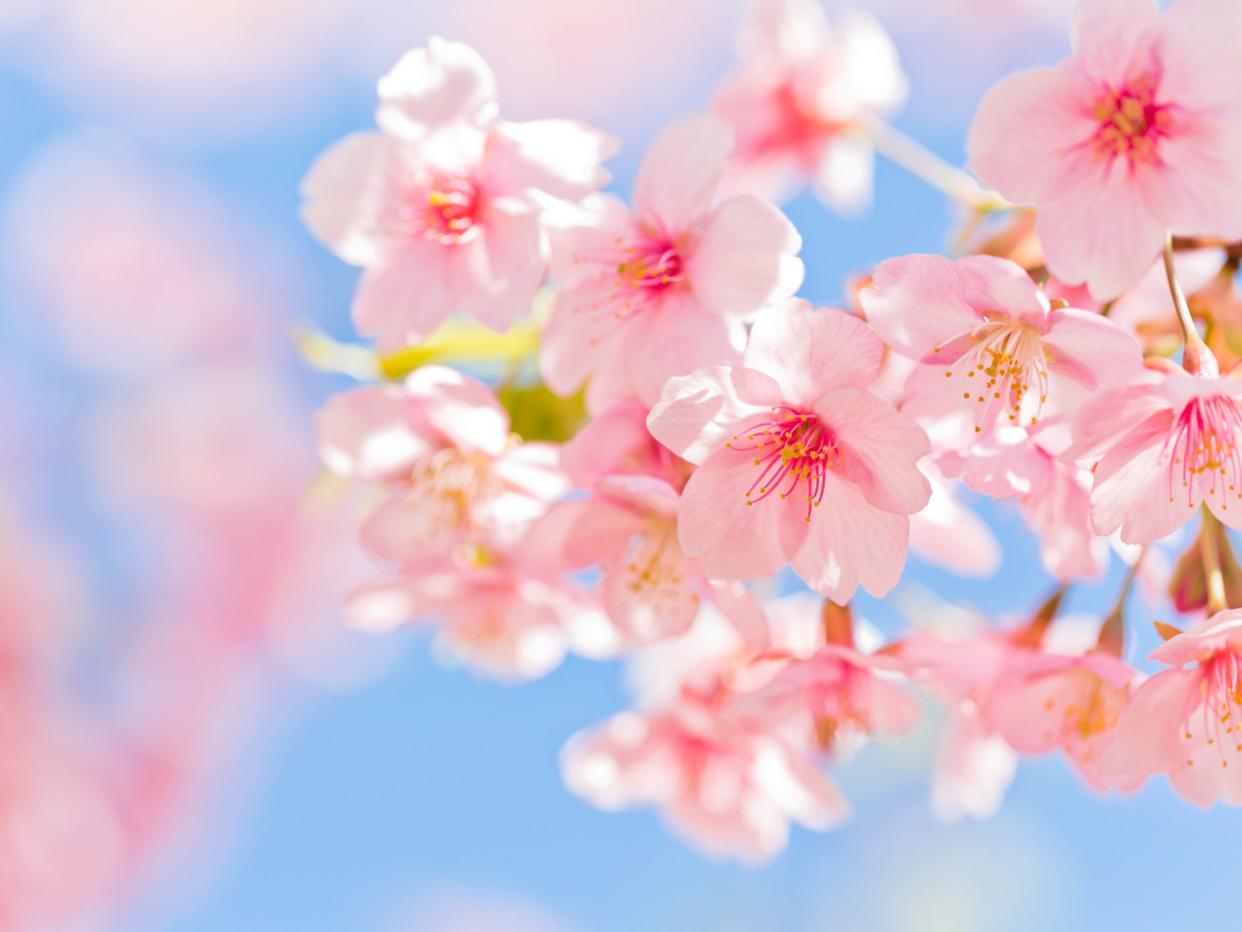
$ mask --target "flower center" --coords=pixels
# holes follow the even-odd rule
[[[1156,162],[1159,140],[1168,135],[1170,116],[1168,107],[1155,101],[1157,79],[1148,73],[1139,77],[1119,89],[1106,88],[1093,104],[1093,115],[1100,122],[1092,143],[1099,156],[1109,161],[1118,156],[1127,158],[1132,164]]]
[[[1233,398],[1217,395],[1192,400],[1181,413],[1171,440],[1172,467],[1170,471],[1169,501],[1174,501],[1173,476],[1180,472],[1188,506],[1194,509],[1200,501],[1216,501],[1222,509],[1227,509],[1230,496],[1242,500],[1242,458],[1238,450],[1238,433],[1242,428],[1242,412]]]
[[[678,287],[686,278],[684,263],[677,246],[668,236],[637,224],[629,235],[616,236],[606,247],[575,255],[575,262],[598,267],[604,285],[601,296],[595,302],[573,308],[573,313],[585,313],[609,316],[618,323],[623,323],[652,308],[670,290]]]
[[[660,608],[661,604],[677,599],[686,581],[684,559],[676,542],[676,523],[671,520],[659,518],[652,520],[645,532],[638,537],[632,550],[627,553],[624,564],[625,584],[628,590],[636,596],[648,598]]]
[[[817,417],[786,406],[773,407],[773,418],[733,437],[725,447],[742,452],[755,453],[754,466],[761,467],[758,477],[746,492],[747,505],[751,505],[775,493],[782,501],[795,492],[800,484],[804,485],[806,500],[806,522],[810,523],[813,509],[819,506],[825,493],[827,471],[840,461],[840,448],[834,435]]]
[[[479,196],[478,187],[469,178],[437,176],[421,191],[414,196],[413,212],[418,215],[416,226],[421,227],[423,236],[448,244],[457,243],[469,234],[476,224]]]
[[[1235,707],[1242,707],[1242,667],[1237,653],[1232,650],[1224,650],[1215,654],[1201,664],[1200,703],[1191,710],[1185,723],[1184,739],[1189,742],[1196,740],[1198,730],[1206,745],[1219,753],[1222,767],[1229,767],[1229,761],[1225,755],[1242,752],[1242,721],[1235,717]],[[1194,767],[1195,759],[1187,758],[1187,764]]]
[[[415,463],[409,479],[408,495],[417,503],[418,527],[411,527],[411,534],[422,534],[428,537],[445,536],[452,540],[473,537],[479,523],[477,510],[501,492],[500,484],[484,462],[453,449],[443,449]]]
[[[1033,397],[1034,410],[1028,412],[1030,426],[1035,424],[1047,398],[1049,374],[1046,355],[1038,331],[1028,325],[1007,321],[988,323],[952,341],[967,340],[969,348],[947,367],[945,377],[951,380],[958,378],[964,380],[962,399],[974,402],[976,409],[976,433],[982,430],[981,424],[990,421],[998,409],[1007,409],[1009,422],[1019,423],[1024,402]],[[941,353],[944,347],[935,347],[933,353]]]

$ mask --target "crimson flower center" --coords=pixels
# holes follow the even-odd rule
[[[775,494],[784,501],[802,485],[806,502],[806,522],[810,523],[813,510],[821,504],[825,493],[827,472],[839,463],[841,451],[834,433],[815,416],[787,406],[775,406],[772,419],[755,425],[736,435],[725,446],[730,449],[754,454],[753,465],[759,468],[758,476],[745,493],[748,506]]]
[[[1099,123],[1093,142],[1095,150],[1103,159],[1110,160],[1118,156],[1127,158],[1131,163],[1150,163],[1156,161],[1159,141],[1168,135],[1170,116],[1168,106],[1157,103],[1155,97],[1157,81],[1152,75],[1143,75],[1119,88],[1106,88],[1094,102],[1092,113]]]
[[[1169,501],[1174,501],[1173,477],[1180,473],[1188,507],[1196,507],[1199,501],[1215,501],[1223,509],[1227,509],[1230,496],[1242,500],[1242,457],[1238,449],[1238,438],[1242,425],[1242,411],[1235,400],[1225,396],[1216,395],[1192,400],[1179,415],[1171,441],[1172,468],[1170,472]]]
[[[424,189],[414,195],[414,210],[418,214],[423,236],[447,243],[458,242],[470,232],[476,224],[479,204],[479,191],[474,182],[467,178],[438,176],[434,178]]]

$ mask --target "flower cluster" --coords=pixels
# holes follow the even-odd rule
[[[348,596],[349,617],[372,630],[425,623],[454,655],[486,674],[516,680],[544,675],[569,655],[630,658],[639,684],[637,707],[571,739],[562,758],[567,785],[599,807],[657,805],[678,832],[711,853],[761,861],[783,848],[791,822],[826,830],[848,813],[827,768],[869,741],[908,734],[929,700],[949,713],[932,799],[943,815],[984,815],[997,807],[1019,755],[1062,751],[1092,788],[1129,793],[1160,772],[1195,803],[1242,802],[1242,614],[1242,578],[1225,528],[1242,529],[1242,382],[1228,374],[1242,355],[1236,275],[1242,252],[1242,85],[1231,62],[1242,39],[1242,6],[1228,0],[1081,0],[1070,59],[1004,80],[983,99],[968,142],[974,181],[880,121],[906,97],[894,46],[874,21],[860,16],[830,25],[815,0],[767,0],[744,31],[740,61],[705,113],[674,120],[648,147],[628,200],[602,191],[615,144],[605,133],[567,120],[504,121],[492,72],[468,46],[437,39],[406,56],[379,83],[378,131],[353,135],[324,154],[304,181],[306,223],[340,258],[363,267],[352,310],[359,333],[379,341],[366,384],[329,400],[316,423],[325,468],[358,490],[362,545],[384,570]],[[771,201],[808,182],[826,205],[848,211],[866,203],[875,153],[888,156],[966,205],[954,255],[904,255],[882,261],[852,282],[844,308],[817,308],[802,299],[801,235]],[[1012,500],[1058,586],[1046,602],[949,632],[916,600],[903,600],[912,628],[882,636],[856,615],[859,590],[881,600],[901,581],[909,553],[961,575],[989,576],[1002,556],[989,528],[964,501]],[[1158,623],[1164,642],[1150,657],[1171,668],[1148,677],[1128,663],[1126,610],[1134,581],[1168,586],[1187,630]],[[1114,558],[1130,568],[1112,610],[1085,617],[1062,612],[1070,589],[1104,574]],[[1194,520],[1198,536],[1174,564],[1163,542]]]

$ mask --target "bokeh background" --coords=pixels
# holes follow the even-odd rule
[[[356,273],[314,244],[297,219],[299,180],[316,154],[340,135],[370,125],[374,82],[404,50],[437,33],[473,43],[497,70],[507,117],[577,116],[622,138],[614,185],[626,191],[645,145],[668,118],[703,106],[732,59],[742,0],[0,0],[0,929],[156,932],[632,932],[636,930],[1077,930],[1229,923],[1236,915],[1238,812],[1196,810],[1157,780],[1133,798],[1096,798],[1060,760],[1026,761],[999,816],[945,827],[927,806],[935,717],[907,744],[869,748],[841,772],[857,815],[829,836],[797,832],[785,856],[760,871],[706,861],[667,834],[653,813],[599,814],[562,789],[556,759],[564,738],[627,704],[622,668],[573,660],[543,681],[515,689],[482,682],[433,658],[423,635],[367,638],[344,631],[335,605],[344,585],[362,571],[338,503],[320,487],[310,433],[310,412],[345,381],[307,368],[289,335],[303,325],[349,340],[348,307]],[[1064,55],[1071,0],[871,0],[900,48],[913,92],[896,124],[956,164],[981,92],[1002,74]],[[955,214],[938,193],[882,163],[873,210],[847,222],[805,197],[787,207],[805,237],[806,298],[839,304],[849,275],[893,254],[943,249]],[[992,614],[1034,605],[1049,588],[1033,541],[1011,509],[976,503],[1003,543],[1006,557],[994,579],[964,582],[914,560],[896,597],[861,609],[878,627],[896,630],[901,617],[966,605]],[[1142,665],[1159,599],[1132,605],[1130,658]],[[1071,609],[1087,612],[1109,605],[1122,570],[1073,593]]]

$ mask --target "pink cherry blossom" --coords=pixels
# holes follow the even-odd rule
[[[872,285],[859,296],[870,324],[893,350],[924,365],[907,381],[905,412],[917,417],[947,418],[983,432],[999,422],[1026,425],[1037,423],[1046,411],[1068,410],[1087,393],[1121,379],[1140,368],[1141,354],[1135,338],[1099,315],[1070,308],[1055,309],[1018,264],[988,256],[972,256],[957,262],[938,256],[914,255],[886,261],[875,269]]]
[[[1105,754],[1102,766],[1115,774],[1140,780],[1151,773],[1168,773],[1175,789],[1201,806],[1209,806],[1218,798],[1235,805],[1242,804],[1242,731],[1237,722],[1242,710],[1242,610],[1223,611],[1172,637],[1150,654],[1152,659],[1172,665],[1139,685],[1117,726],[1114,741]]]
[[[1161,249],[1168,231],[1242,238],[1242,82],[1234,64],[1242,33],[1242,8],[1230,0],[1175,0],[1163,14],[1154,0],[1083,0],[1078,7],[1073,30],[1074,55],[1055,68],[1036,69],[1005,79],[985,96],[970,135],[970,163],[980,179],[1013,201],[1037,206],[1037,226],[1053,274],[1071,283],[1086,281],[1099,299],[1114,298],[1146,272]]]
[[[500,680],[524,680],[542,677],[561,663],[571,642],[571,627],[579,615],[590,611],[589,603],[573,591],[508,564],[467,567],[420,567],[401,575],[364,584],[351,591],[346,607],[351,622],[363,630],[388,631],[411,622],[434,622],[437,640],[449,653],[483,675]]]
[[[638,172],[632,213],[617,200],[600,196],[581,221],[561,231],[557,275],[563,285],[542,343],[540,363],[545,380],[556,392],[570,393],[590,378],[588,401],[593,411],[633,397],[650,406],[658,399],[666,379],[704,366],[737,360],[745,337],[744,320],[774,302],[791,296],[802,282],[803,266],[796,256],[802,241],[791,223],[773,206],[749,194],[720,199],[717,191],[730,145],[729,131],[712,117],[695,117],[672,124],[653,142]]]
[[[541,521],[526,544],[573,568],[601,564],[600,595],[603,607],[627,639],[639,643],[686,634],[694,622],[705,599],[716,602],[746,641],[761,647],[766,641],[766,626],[761,608],[738,583],[715,583],[704,575],[700,561],[685,556],[677,537],[678,492],[662,480],[640,476],[615,476],[599,480],[592,496],[559,503]]]
[[[680,491],[693,468],[653,438],[646,425],[649,408],[636,400],[630,399],[619,403],[588,420],[573,438],[561,448],[561,465],[574,484],[587,488],[603,477],[635,475],[660,479]]]
[[[956,822],[967,816],[977,819],[989,818],[998,811],[1017,771],[1017,755],[1005,740],[985,727],[973,702],[963,701],[953,708],[940,739],[931,792],[932,811],[942,822]]]
[[[385,497],[366,519],[362,531],[363,543],[376,557],[403,564],[450,559],[472,564],[483,550],[509,547],[568,485],[557,464],[557,449],[550,444],[517,442],[509,433],[509,417],[485,384],[447,367],[429,365],[412,373],[403,384],[363,387],[335,397],[319,414],[317,424],[320,448],[325,465],[338,476],[377,485]]]
[[[920,463],[920,469],[929,480],[931,487],[931,496],[926,508],[910,516],[909,550],[924,561],[966,576],[990,577],[1000,566],[1002,556],[1000,544],[986,522],[956,496],[954,488],[929,457]]]
[[[878,22],[864,12],[850,11],[830,25],[819,0],[761,0],[741,39],[741,63],[715,96],[714,111],[733,128],[737,141],[727,184],[738,190],[753,190],[784,200],[802,180],[810,179],[818,196],[828,205],[847,213],[866,206],[871,196],[874,151],[864,129],[868,120],[893,112],[904,102],[908,88],[893,44]]]
[[[1099,756],[1114,738],[1114,731],[1127,704],[1135,671],[1117,657],[1099,651],[1073,656],[1036,651],[1023,651],[1012,656],[994,683],[983,706],[984,718],[990,728],[1016,750],[1025,754],[1044,754],[1060,747],[1069,756],[1085,779],[1096,788],[1104,791],[1118,781],[1099,771]],[[1141,780],[1126,780],[1121,788],[1134,790]]]
[[[721,704],[728,694],[685,689],[672,706],[643,713],[623,712],[598,729],[574,736],[562,754],[562,771],[568,787],[604,810],[644,805],[659,805],[672,828],[708,854],[754,862],[767,861],[786,846],[790,820],[820,831],[833,827],[848,814],[848,806],[835,784],[790,741],[768,729],[722,713]]]
[[[684,489],[678,534],[686,554],[703,557],[706,572],[713,577],[750,579],[770,575],[788,561],[811,588],[844,605],[860,584],[875,596],[889,592],[901,574],[908,541],[908,515],[924,508],[930,496],[930,485],[914,464],[929,451],[924,432],[866,390],[879,369],[884,347],[864,322],[841,312],[791,303],[765,313],[754,326],[741,367],[716,367],[670,380],[648,421],[653,436],[698,467]]]
[[[1110,534],[1120,528],[1122,541],[1139,545],[1163,538],[1186,523],[1203,503],[1227,526],[1242,529],[1242,456],[1239,452],[1242,424],[1242,381],[1192,375],[1169,363],[1149,370],[1141,383],[1100,394],[1083,406],[1075,422],[1075,447],[1070,454],[1098,456],[1091,496],[1093,525],[1098,534]]]
[[[380,105],[376,115],[383,132],[354,133],[320,156],[303,183],[303,217],[316,236],[346,261],[365,268],[354,302],[354,322],[363,334],[377,338],[384,349],[395,349],[419,339],[457,310],[499,330],[526,314],[546,272],[547,246],[540,211],[550,198],[577,199],[598,188],[608,177],[598,165],[614,149],[611,140],[590,128],[568,121],[546,120],[520,124],[496,120],[495,80],[484,62],[467,46],[437,39],[404,57],[379,83]]]

